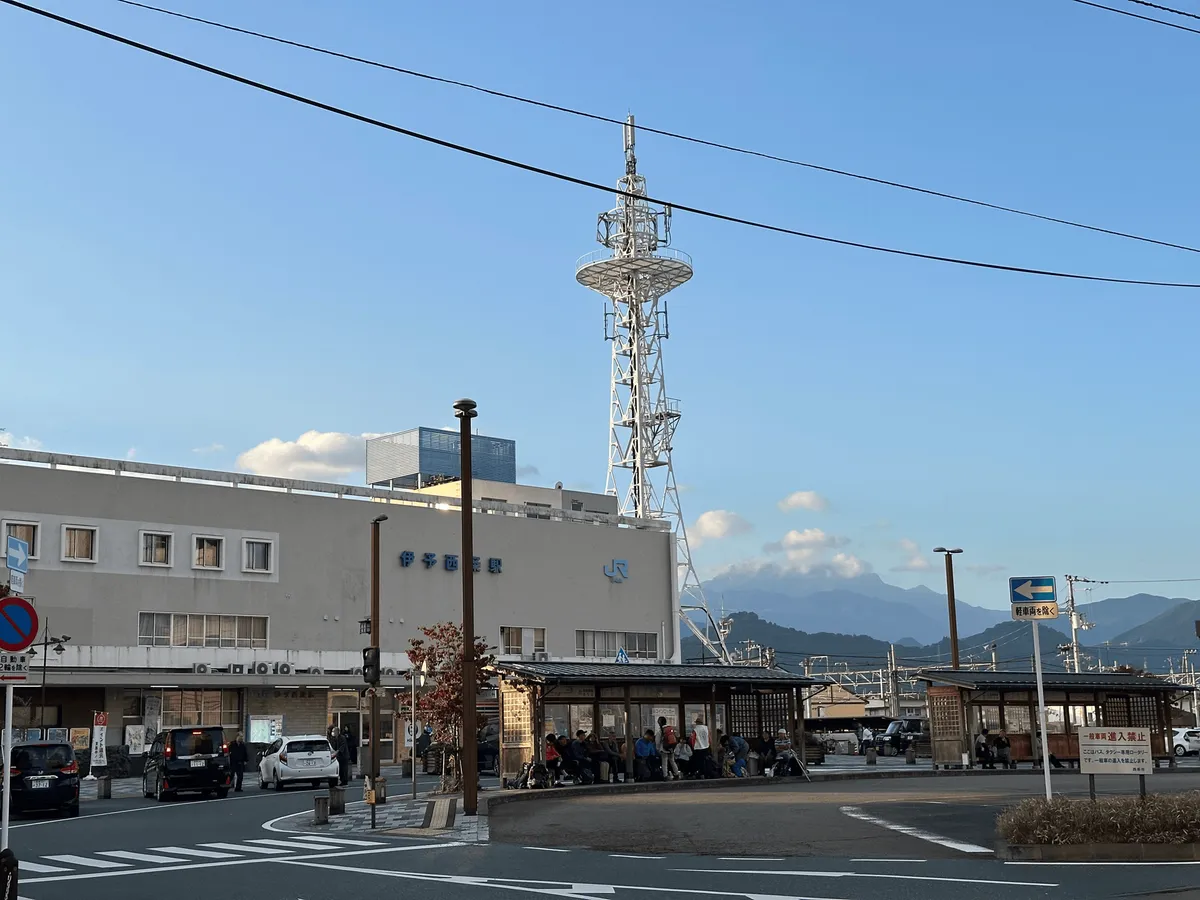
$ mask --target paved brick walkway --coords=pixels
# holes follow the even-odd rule
[[[390,800],[385,804],[376,807],[376,829],[371,829],[371,808],[363,801],[348,803],[345,814],[330,817],[330,821],[323,825],[314,825],[311,815],[302,815],[289,819],[286,827],[290,830],[314,834],[346,835],[359,834],[386,834],[396,836],[434,837],[467,842],[486,842],[488,838],[487,816],[483,815],[469,818],[463,815],[462,798],[426,796],[418,799]]]

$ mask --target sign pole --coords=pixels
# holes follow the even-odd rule
[[[1032,624],[1036,684],[1037,688],[1039,724],[1041,739],[1041,753],[1045,787],[1045,794],[1048,801],[1052,799],[1052,793],[1048,741],[1046,709],[1044,696],[1043,677],[1039,633],[1039,622],[1035,619]]]
[[[0,849],[9,849],[10,796],[11,776],[12,730],[14,691],[14,685],[10,682],[5,684],[5,702],[3,740],[3,754],[4,758],[2,783],[4,799],[2,813],[2,825],[0,825]]]

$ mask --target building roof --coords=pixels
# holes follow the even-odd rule
[[[1043,688],[1050,690],[1094,690],[1156,692],[1190,691],[1194,688],[1173,683],[1159,677],[1114,673],[1070,673],[1052,672],[1043,674]],[[973,690],[1036,690],[1035,675],[1030,672],[1013,672],[941,669],[923,669],[918,672],[919,679],[934,683],[961,687]]]
[[[541,683],[607,683],[612,684],[657,682],[672,683],[684,682],[703,683],[720,682],[781,687],[826,685],[830,683],[824,679],[795,674],[783,670],[753,666],[685,665],[653,663],[602,663],[499,661],[492,666],[501,673],[523,677]]]

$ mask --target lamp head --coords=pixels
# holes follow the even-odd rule
[[[456,411],[455,414],[456,418],[463,419],[475,418],[477,415],[476,409],[478,405],[471,399],[464,398],[455,402],[453,407]]]

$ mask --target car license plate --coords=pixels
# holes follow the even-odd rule
[[[207,766],[207,760],[199,759],[201,760],[191,760],[191,768],[202,768]]]
[[[317,760],[311,759],[305,759],[301,760],[298,760],[299,766],[304,767],[313,767],[317,765]]]
[[[51,779],[48,777],[35,777],[29,779],[31,788],[36,789],[44,789],[50,787]]]

